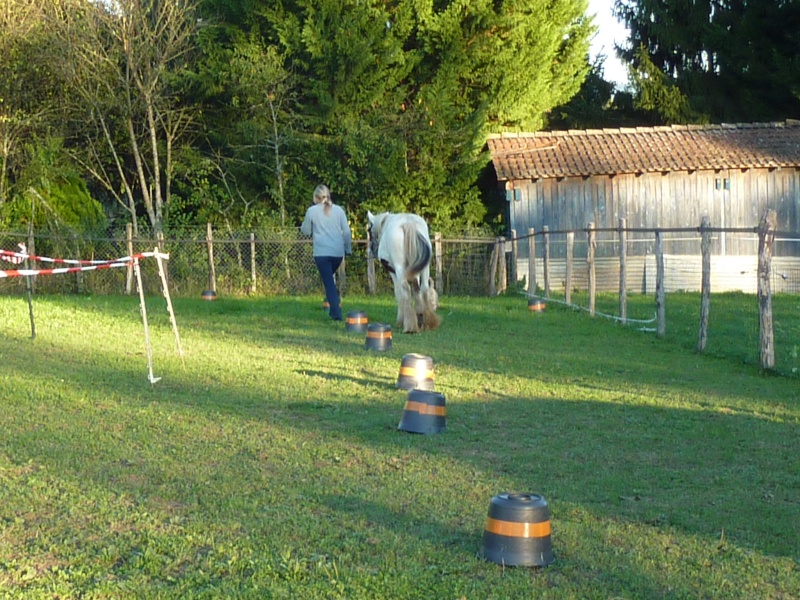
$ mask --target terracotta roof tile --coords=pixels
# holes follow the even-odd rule
[[[487,142],[499,180],[529,179],[633,173],[781,167],[800,167],[800,120],[788,120],[784,122],[707,125],[683,125],[631,128],[579,130],[491,135]]]

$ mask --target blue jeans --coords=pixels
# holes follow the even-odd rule
[[[339,292],[335,282],[334,275],[342,262],[343,257],[323,256],[315,256],[314,259],[325,289],[326,298],[329,304],[330,317],[334,320],[342,321],[342,313]]]

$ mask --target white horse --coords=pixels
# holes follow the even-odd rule
[[[430,264],[433,253],[426,222],[418,215],[407,213],[398,214],[385,212],[375,215],[368,211],[370,246],[372,253],[381,263],[392,279],[396,298],[398,304],[397,325],[402,327],[404,332],[413,333],[428,329],[436,329],[441,321],[435,312],[438,307],[438,297],[430,275]]]

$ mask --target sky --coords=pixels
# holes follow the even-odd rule
[[[590,49],[590,56],[592,60],[599,54],[604,54],[606,57],[604,65],[604,79],[615,83],[621,87],[627,83],[627,74],[625,66],[616,57],[614,50],[614,42],[624,42],[627,38],[627,29],[613,17],[612,12],[613,0],[589,0],[588,14],[595,15],[595,24],[599,29],[592,41]]]

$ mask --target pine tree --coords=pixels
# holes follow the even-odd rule
[[[800,115],[800,5],[795,2],[776,2],[772,0],[739,0],[723,3],[706,0],[679,0],[664,2],[657,0],[617,0],[614,10],[631,31],[630,43],[622,56],[643,73],[646,66],[637,56],[640,47],[644,48],[650,62],[677,86],[686,97],[693,111],[712,121],[747,121],[779,119]]]

